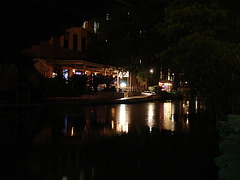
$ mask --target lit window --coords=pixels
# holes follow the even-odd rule
[[[109,14],[106,15],[106,20],[109,21],[110,19]]]
[[[86,29],[86,23],[88,22],[84,21],[86,22],[83,22],[82,28]]]
[[[98,24],[95,20],[94,23],[94,31],[96,34],[99,29],[99,22]]]
[[[68,80],[68,69],[63,69],[63,75],[66,80]]]

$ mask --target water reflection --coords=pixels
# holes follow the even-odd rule
[[[147,121],[148,123],[147,124],[150,128],[150,133],[152,130],[152,128],[154,124],[154,117],[155,113],[154,115],[155,108],[154,110],[155,106],[155,104],[154,103],[150,103],[148,106],[148,117]]]
[[[172,139],[173,136],[168,136],[166,141],[158,141],[152,146],[147,147],[149,142],[132,140],[136,143],[133,147],[132,141],[128,144],[124,143],[117,145],[114,138],[114,145],[102,141],[98,144],[91,143],[93,138],[99,138],[103,136],[111,136],[123,133],[129,133],[140,127],[146,126],[150,127],[150,131],[154,135],[154,128],[165,129],[174,132],[181,132],[186,133],[193,129],[192,120],[189,115],[191,106],[195,107],[197,105],[186,100],[181,102],[153,102],[134,104],[104,105],[98,106],[86,106],[66,108],[46,109],[40,109],[37,111],[1,112],[0,115],[2,126],[0,127],[2,134],[6,134],[2,140],[6,143],[19,145],[13,146],[12,155],[7,157],[13,157],[10,164],[12,170],[12,165],[17,163],[16,169],[21,173],[20,178],[29,174],[29,179],[39,179],[40,175],[45,176],[41,179],[95,179],[108,172],[117,173],[118,177],[128,175],[132,172],[149,172],[145,175],[155,173],[159,175],[160,169],[165,175],[172,172],[171,168],[174,163],[176,157],[178,157],[179,163],[175,164],[174,168],[180,171],[181,165],[184,158],[188,158],[189,149],[180,149],[183,147],[182,142],[186,143],[188,141],[181,141],[179,146],[173,146],[179,139]],[[161,162],[161,167],[156,171],[152,171],[154,162]],[[84,149],[81,142],[86,140],[90,140],[89,147]],[[109,176],[105,179],[117,179],[113,176]],[[27,144],[33,145],[33,150],[28,148],[32,146],[24,146]],[[192,142],[200,143],[194,139]],[[22,145],[17,151],[15,147],[19,147]],[[144,148],[142,152],[138,149]],[[18,160],[13,158],[19,156]],[[196,161],[192,161],[198,163],[200,159]],[[158,147],[159,142],[162,146]],[[159,156],[157,160],[155,156]]]
[[[118,113],[116,119],[117,128],[116,131],[118,133],[128,133],[128,127],[130,114],[129,110],[126,109],[126,104],[121,104],[118,110]]]
[[[166,102],[162,105],[163,107],[163,112],[164,116],[163,119],[163,123],[162,128],[167,130],[171,130],[173,132],[175,129],[174,115],[175,111],[174,112],[175,107],[174,109],[175,104],[170,102]]]
[[[64,111],[64,126],[62,131],[65,136],[78,136],[83,138],[81,139],[85,139],[91,136],[110,136],[123,133],[127,133],[131,130],[144,126],[148,126],[151,133],[153,126],[154,128],[165,129],[173,132],[177,131],[184,132],[188,132],[189,128],[189,120],[187,115],[189,114],[189,101],[177,102],[173,102],[169,101],[164,103],[160,102],[151,102],[139,104],[123,104],[115,105],[93,106],[89,106],[72,109],[68,109]]]
[[[182,101],[172,102],[171,101],[165,102],[151,102],[135,104],[100,105],[96,106],[85,106],[66,108],[44,109],[34,112],[29,111],[14,113],[0,113],[3,120],[7,127],[2,130],[11,132],[8,137],[14,139],[9,139],[5,141],[32,141],[33,144],[42,143],[64,137],[78,137],[82,140],[86,140],[90,138],[104,136],[111,136],[123,133],[128,133],[144,126],[148,126],[152,132],[152,128],[165,129],[174,132],[190,132],[190,122],[189,117],[190,111],[195,112],[199,110],[199,103],[193,101],[193,103],[187,100]]]

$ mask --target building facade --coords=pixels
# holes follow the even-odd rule
[[[54,72],[54,67],[57,66],[61,67],[64,78],[67,80],[74,74],[81,75],[94,76],[98,75],[105,76],[110,76],[116,78],[110,86],[115,86],[117,91],[135,91],[133,92],[143,91],[146,89],[145,84],[140,82],[132,73],[119,71],[117,67],[112,66],[98,63],[91,62],[86,60],[87,46],[89,42],[88,35],[90,33],[97,33],[99,28],[99,23],[92,21],[87,21],[83,23],[82,27],[73,27],[65,31],[63,34],[59,35],[52,36],[49,41],[41,41],[39,45],[34,45],[29,49],[27,51],[32,53],[36,57],[34,67],[46,78],[53,78],[56,76],[56,72]]]

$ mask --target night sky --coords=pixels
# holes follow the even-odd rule
[[[1,56],[5,57],[15,52],[19,52],[23,49],[28,48],[34,44],[38,44],[42,40],[49,40],[52,35],[62,34],[65,30],[71,27],[76,26],[82,26],[82,23],[85,21],[93,18],[105,16],[107,12],[111,9],[121,6],[128,6],[137,1],[130,0],[126,1],[115,0],[115,1],[106,0],[98,1],[96,0],[80,1],[76,5],[76,1],[56,1],[42,1],[38,0],[36,1],[13,1],[1,3],[0,12],[1,23],[0,38],[1,38],[0,51]]]

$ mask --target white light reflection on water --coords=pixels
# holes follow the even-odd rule
[[[150,103],[148,106],[148,116],[147,123],[150,129],[150,133],[152,130],[152,126],[153,128],[154,122],[153,123],[154,119],[153,120],[155,113],[154,115],[155,111],[154,113],[155,109],[155,104],[154,103]]]
[[[126,110],[126,104],[121,104],[118,110],[119,110],[116,119],[117,117],[116,121],[117,119],[116,124],[117,124],[116,131],[118,133],[128,133],[129,118],[130,114],[128,110]]]
[[[163,103],[155,101],[157,102],[153,102],[134,104],[122,104],[116,105],[87,107],[80,112],[76,113],[75,111],[72,113],[68,113],[64,118],[64,122],[63,133],[68,136],[82,136],[84,137],[97,135],[97,134],[106,136],[119,134],[124,133],[129,133],[130,130],[136,130],[140,127],[147,126],[149,127],[151,132],[153,128],[165,129],[173,132],[177,131],[184,132],[188,132],[190,123],[189,124],[188,116],[183,116],[189,113],[189,101],[178,102],[174,102],[168,101]]]
[[[170,102],[165,102],[163,105],[163,110],[164,108],[163,113],[163,125],[162,123],[163,127],[161,128],[168,130],[174,131],[175,129],[174,114],[174,104]]]

